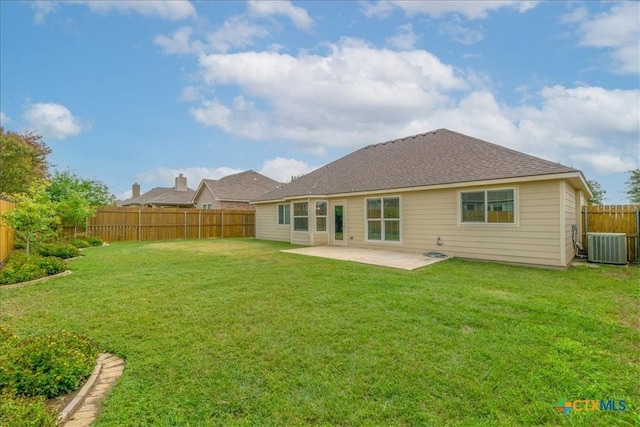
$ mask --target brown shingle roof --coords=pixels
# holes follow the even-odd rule
[[[142,194],[138,197],[126,200],[121,203],[122,206],[138,205],[147,206],[151,205],[170,206],[194,206],[192,201],[195,191],[191,189],[187,189],[186,191],[179,191],[174,188],[157,187]]]
[[[577,172],[578,170],[445,129],[440,129],[427,133],[367,146],[318,169],[256,199],[255,201],[266,201],[306,195],[326,195],[449,184],[509,178]]]
[[[252,170],[247,171],[227,176],[217,180],[204,179],[203,181],[211,190],[218,200],[237,201],[250,201],[276,188],[280,183]]]

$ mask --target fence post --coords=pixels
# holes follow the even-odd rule
[[[636,212],[636,261],[640,263],[640,209],[637,209]]]
[[[139,208],[138,213],[138,241],[141,241],[141,211]]]
[[[186,209],[183,213],[184,223],[184,238],[186,241],[187,237],[187,212]]]
[[[199,211],[198,214],[198,239],[201,239],[201,223],[202,211]]]
[[[221,238],[224,238],[224,210],[222,210],[221,213]]]

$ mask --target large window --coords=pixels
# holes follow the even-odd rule
[[[315,211],[316,219],[316,231],[322,232],[327,231],[327,201],[316,201],[316,213]]]
[[[466,223],[504,223],[511,224],[515,223],[515,193],[514,189],[501,189],[493,190],[466,192],[461,192],[461,222]]]
[[[383,241],[400,242],[400,202],[399,197],[386,197],[384,198],[372,198],[366,200],[367,239],[374,241]]]
[[[308,231],[308,202],[297,202],[293,204],[294,227],[294,231]]]
[[[288,204],[282,204],[278,205],[278,225],[290,225],[290,205]]]

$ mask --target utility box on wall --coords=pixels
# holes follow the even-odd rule
[[[598,263],[621,264],[627,264],[626,241],[626,233],[587,233],[588,245],[588,261]]]

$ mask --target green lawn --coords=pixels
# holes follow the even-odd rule
[[[141,243],[116,243],[107,247],[86,249],[84,258],[69,262],[74,274],[30,287],[0,290],[0,321],[21,335],[64,329],[87,335],[127,360],[125,373],[106,401],[96,426],[127,425],[195,426],[210,425],[487,425],[635,425],[640,422],[640,373],[639,268],[618,267],[577,267],[564,272],[451,259],[413,272],[278,252],[292,245],[244,239]],[[625,400],[626,412],[571,412],[565,416],[554,409],[559,399]]]

